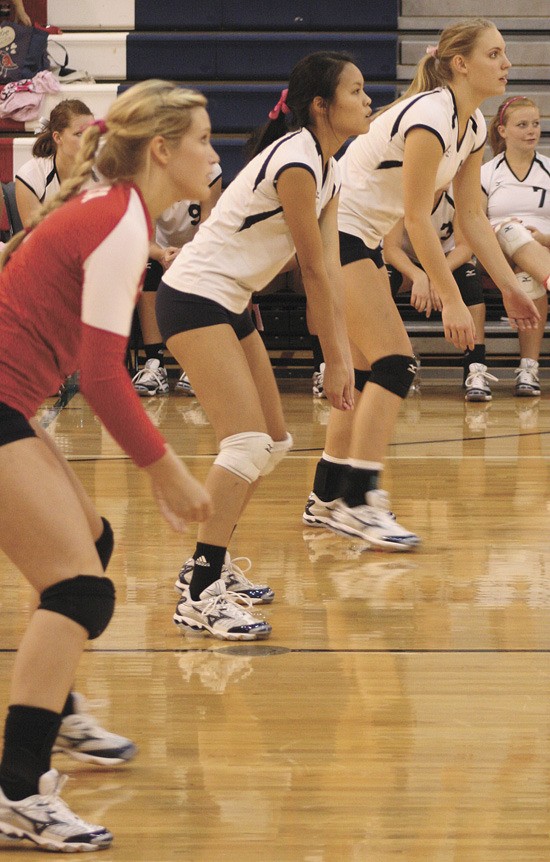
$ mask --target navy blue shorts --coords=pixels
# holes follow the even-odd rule
[[[156,311],[157,321],[164,343],[172,336],[179,333],[221,324],[228,324],[233,330],[240,341],[255,331],[255,327],[248,309],[240,314],[234,313],[214,301],[195,294],[185,293],[169,287],[165,282],[161,281],[156,295]]]
[[[15,409],[0,401],[0,447],[12,442],[30,437],[37,437],[36,433],[24,415]]]
[[[382,254],[381,245],[374,249],[368,248],[361,238],[339,231],[340,251],[340,258],[342,266],[364,259],[369,259],[373,261],[377,268],[381,269],[385,266]]]

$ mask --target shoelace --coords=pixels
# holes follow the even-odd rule
[[[150,368],[145,368],[140,371],[136,375],[133,380],[133,384],[153,381],[159,386],[162,382],[162,376],[159,372],[154,370]]]
[[[227,594],[221,594],[209,598],[201,611],[206,614],[223,611],[223,615],[232,619],[240,619],[247,617],[254,622],[259,621],[240,606],[250,607],[254,604],[247,596],[241,595],[238,599],[234,599]]]
[[[487,381],[498,382],[498,378],[493,375],[487,371],[476,371],[468,375],[465,382],[465,387],[473,387],[476,378],[481,378],[483,383],[486,383]]]
[[[249,588],[256,585],[245,576],[245,572],[248,572],[252,568],[252,563],[250,559],[244,556],[240,556],[231,559],[231,561],[227,567],[224,563],[224,568],[237,579],[242,586]],[[243,561],[246,566],[244,570],[240,566],[236,565],[236,561]]]

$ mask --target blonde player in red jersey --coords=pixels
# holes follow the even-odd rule
[[[60,727],[61,715],[86,640],[101,635],[114,611],[114,584],[104,574],[114,543],[109,523],[101,518],[63,456],[32,418],[42,401],[78,368],[81,392],[103,424],[134,462],[148,473],[159,508],[174,530],[183,531],[186,521],[203,520],[211,511],[208,493],[188,472],[144,413],[124,365],[128,336],[152,235],[152,221],[175,200],[207,197],[210,171],[218,159],[210,144],[210,124],[203,96],[162,81],[148,81],[131,88],[113,104],[105,121],[95,121],[85,133],[73,176],[30,223],[31,230],[16,235],[5,248],[0,266],[9,258],[0,275],[0,473],[4,501],[0,509],[0,546],[33,587],[41,601],[26,630],[15,661],[0,769],[0,835],[15,842],[29,840],[42,849],[73,852],[104,848],[113,841],[110,831],[79,819],[58,797],[63,782],[49,760]],[[75,196],[96,166],[107,184]]]

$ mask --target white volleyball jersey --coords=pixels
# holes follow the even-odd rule
[[[458,140],[458,120],[454,95],[449,88],[438,88],[408,98],[394,105],[373,121],[368,132],[359,136],[351,143],[339,163],[342,175],[339,215],[339,230],[361,238],[369,248],[375,248],[404,214],[403,191],[403,160],[406,136],[411,129],[422,128],[434,134],[441,144],[442,155],[436,177],[435,189],[447,187],[470,154],[483,148],[486,137],[486,123],[480,110],[470,117],[461,140]]]
[[[455,207],[451,189],[444,191],[441,195],[431,215],[431,222],[440,240],[443,251],[446,255],[455,247],[454,228]],[[418,260],[410,239],[406,230],[404,230],[403,235],[402,248],[411,260],[418,262]]]
[[[162,248],[166,248],[170,246],[181,248],[195,236],[201,221],[201,204],[195,201],[183,200],[175,203],[165,210],[157,220],[155,238],[158,245]],[[217,163],[212,172],[210,182],[210,188],[218,181],[222,174],[221,166]]]
[[[483,190],[488,199],[487,211],[490,222],[494,225],[506,218],[513,216],[519,218],[526,225],[530,225],[545,233],[550,230],[550,158],[535,152],[531,167],[526,177],[522,180],[518,179],[509,166],[504,153],[501,153],[481,167],[481,182]]]
[[[318,218],[327,204],[339,191],[340,183],[338,167],[334,159],[330,159],[323,171],[322,154],[315,137],[306,128],[284,135],[255,156],[226,189],[209,217],[201,226],[192,242],[185,246],[162,278],[170,287],[214,300],[232,312],[241,313],[247,306],[251,293],[260,290],[274,278],[295,253],[295,246],[284,216],[277,190],[278,177],[288,168],[303,167],[313,176],[316,184],[316,210]]]
[[[54,155],[45,158],[37,157],[33,157],[22,165],[17,172],[16,177],[33,192],[41,203],[52,198],[56,194],[59,189],[60,183],[55,164]]]

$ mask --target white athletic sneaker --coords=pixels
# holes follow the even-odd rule
[[[528,358],[524,358],[520,360],[520,365],[516,370],[515,396],[520,397],[535,397],[541,394],[539,379],[538,375],[539,367],[539,363],[535,360]]]
[[[469,365],[469,374],[465,381],[465,400],[469,402],[483,402],[490,401],[492,397],[489,381],[497,382],[497,378],[488,372],[487,366],[481,363],[473,363]]]
[[[231,558],[227,551],[222,569],[221,576],[225,583],[227,591],[237,596],[245,596],[252,604],[273,602],[275,593],[269,586],[262,584],[255,584],[246,577],[245,572],[249,571],[252,565],[249,558],[243,557]],[[175,584],[176,591],[183,592],[191,581],[194,565],[194,559],[190,558],[183,564]],[[245,571],[237,565],[237,561],[244,561]]]
[[[86,699],[80,694],[72,692],[75,713],[63,718],[58,735],[53,748],[53,753],[64,753],[80,761],[90,762],[110,766],[126,762],[133,758],[137,752],[137,747],[131,740],[110,732],[102,728],[94,717],[86,711]]]
[[[324,362],[320,364],[320,369],[318,372],[314,372],[312,378],[312,392],[314,397],[319,398],[326,398],[326,395],[324,391],[324,380],[325,364]]]
[[[377,548],[396,551],[408,551],[416,547],[420,542],[419,537],[411,533],[398,524],[390,510],[388,497],[385,491],[375,490],[366,494],[366,503],[357,507],[347,507],[343,500],[339,500],[336,504],[327,525],[331,529],[346,536],[357,536]]]
[[[198,602],[191,599],[188,586],[184,588],[173,617],[175,623],[184,630],[184,634],[210,634],[217,638],[231,640],[253,640],[267,638],[271,632],[271,627],[267,622],[252,615],[242,604],[245,600],[244,596],[237,597],[227,592],[224,581],[220,578],[203,591]]]
[[[109,847],[113,839],[112,834],[104,827],[87,823],[72,812],[59,796],[67,777],[60,776],[56,769],[52,769],[42,775],[39,781],[39,793],[18,801],[12,801],[6,798],[0,788],[0,837],[3,843],[9,840],[15,842],[29,840],[43,850],[62,852],[92,851]]]
[[[308,525],[314,527],[322,527],[326,526],[332,514],[333,509],[337,501],[335,500],[327,502],[320,500],[312,490],[307,500],[302,518],[303,522]]]
[[[183,371],[175,386],[175,390],[189,397],[194,397],[195,393],[191,385],[188,377],[185,371]]]
[[[141,396],[152,396],[169,393],[169,388],[167,374],[165,367],[161,367],[158,359],[150,359],[146,361],[144,368],[137,373],[132,380],[135,391]]]

